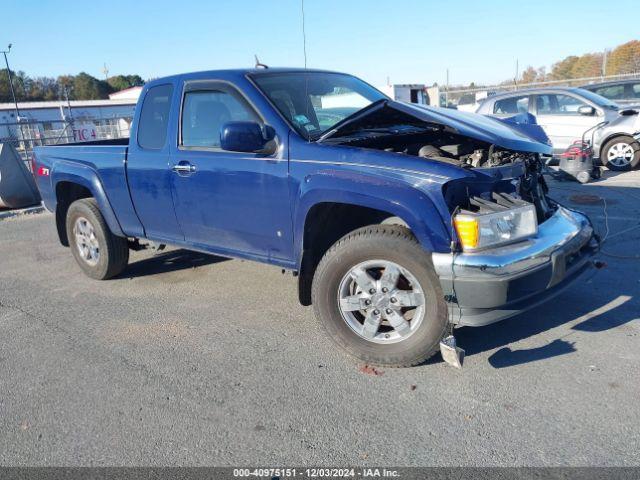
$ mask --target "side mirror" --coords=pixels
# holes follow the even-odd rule
[[[578,108],[578,113],[581,115],[587,116],[591,116],[595,114],[596,112],[594,107],[586,105],[583,105]]]
[[[239,152],[271,154],[275,153],[277,146],[275,139],[275,131],[271,126],[265,125],[261,125],[257,122],[241,121],[227,122],[221,127],[220,134],[220,145],[223,150]]]

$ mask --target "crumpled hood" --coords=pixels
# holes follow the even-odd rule
[[[433,124],[442,126],[449,131],[507,149],[519,151],[550,155],[553,151],[550,145],[538,142],[524,133],[522,128],[512,127],[500,120],[473,113],[463,112],[457,110],[409,104],[389,100],[373,104],[338,124],[329,132],[321,137],[320,142],[332,137],[343,136],[354,133],[363,128],[379,128],[404,124],[417,126],[423,123]]]

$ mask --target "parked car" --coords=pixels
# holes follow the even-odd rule
[[[595,158],[612,170],[622,171],[634,168],[640,161],[640,145],[633,139],[633,134],[640,130],[640,117],[637,111],[630,110],[622,111],[618,105],[609,100],[590,91],[577,88],[559,87],[513,91],[489,97],[480,104],[477,113],[499,117],[506,117],[525,112],[533,114],[552,142],[554,156],[559,156],[574,142],[583,138],[592,142],[592,146]]]
[[[68,146],[36,147],[33,168],[46,207],[54,213],[60,242],[69,248],[83,272],[95,280],[118,276],[127,266],[130,249],[141,249],[149,241],[188,249],[264,262],[296,273],[300,300],[303,305],[313,304],[321,325],[338,345],[368,363],[398,366],[414,365],[432,356],[453,325],[483,325],[507,318],[553,297],[587,269],[598,245],[588,218],[547,198],[539,158],[552,150],[499,120],[469,113],[397,103],[354,76],[322,71],[282,69],[261,69],[200,72],[157,79],[146,84],[138,102],[128,144],[118,140]],[[353,99],[356,112],[335,109],[318,122],[323,104],[335,105],[335,95]]]
[[[626,108],[633,107],[633,108],[640,107],[640,79],[630,79],[626,80],[622,80],[590,84],[579,87],[604,97]]]
[[[476,93],[466,93],[461,96],[456,105],[456,108],[461,111],[470,112],[475,112],[479,105],[476,99]]]

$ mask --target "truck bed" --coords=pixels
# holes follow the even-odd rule
[[[85,186],[89,190],[93,191],[98,190],[104,192],[104,201],[110,205],[114,212],[119,212],[118,216],[135,217],[127,185],[126,165],[128,146],[128,139],[119,139],[36,147],[34,151],[34,175],[45,206],[50,211],[56,211],[56,193],[53,184],[61,185],[65,181]],[[118,218],[118,224],[122,219]]]

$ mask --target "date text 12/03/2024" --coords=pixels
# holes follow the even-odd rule
[[[233,469],[233,477],[245,477],[292,478],[296,477],[315,478],[399,478],[399,471],[385,468],[365,468],[361,469],[347,468],[306,468],[302,469],[290,468],[259,468],[251,469],[248,468],[244,469]]]

